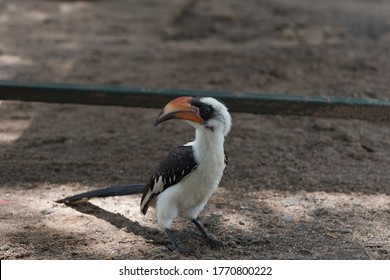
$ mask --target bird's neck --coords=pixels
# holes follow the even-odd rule
[[[201,128],[196,129],[196,135],[195,140],[193,144],[196,152],[196,156],[199,161],[208,161],[214,159],[224,159],[224,136],[222,132],[216,131],[212,131],[204,127],[199,127]]]

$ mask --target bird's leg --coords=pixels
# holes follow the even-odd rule
[[[180,251],[179,250],[180,246],[178,244],[176,240],[173,235],[172,231],[170,229],[166,228],[165,227],[165,232],[169,239],[171,243],[170,245],[172,246],[168,246],[169,249],[173,251],[174,250]]]
[[[196,226],[200,231],[202,235],[205,239],[208,244],[212,247],[222,247],[223,245],[223,243],[215,238],[209,234],[207,232],[203,226],[196,218],[192,218],[191,220]]]
[[[167,248],[172,251],[176,250],[177,251],[184,254],[188,254],[192,252],[188,250],[183,248],[179,245],[174,237],[172,232],[169,228],[165,228],[165,232],[169,239],[171,244],[168,245]]]

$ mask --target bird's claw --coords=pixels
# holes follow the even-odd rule
[[[206,242],[210,247],[215,248],[220,248],[224,246],[223,242],[220,241],[214,238],[209,236],[210,237],[206,238]]]

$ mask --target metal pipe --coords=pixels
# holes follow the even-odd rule
[[[219,91],[202,90],[160,89],[99,85],[59,84],[20,82],[16,81],[0,81],[0,100],[13,100],[37,102],[66,103],[93,105],[102,105],[136,107],[155,108],[161,108],[172,99],[179,96],[210,96],[221,100],[226,103],[231,112],[239,112],[261,114],[306,116],[328,118],[360,119],[374,121],[390,121],[390,99],[371,99],[340,97],[299,96],[257,93],[239,93]]]

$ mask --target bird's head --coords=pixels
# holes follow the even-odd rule
[[[155,126],[165,121],[172,119],[181,119],[186,121],[197,129],[202,128],[211,132],[220,132],[225,136],[229,133],[231,126],[231,117],[226,106],[216,99],[209,97],[178,97],[168,103],[161,112],[155,122]]]

